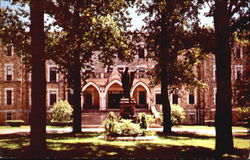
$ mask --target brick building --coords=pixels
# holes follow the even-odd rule
[[[135,57],[134,61],[129,64],[121,61],[117,58],[115,60],[115,65],[110,67],[104,67],[99,63],[95,63],[94,70],[87,82],[82,89],[82,97],[81,101],[83,114],[88,114],[88,112],[100,112],[119,111],[119,100],[122,94],[122,89],[119,70],[123,70],[126,66],[130,66],[130,70],[138,69],[130,94],[136,101],[136,112],[143,112],[160,111],[160,94],[161,92],[160,85],[156,86],[151,86],[148,76],[146,72],[155,67],[155,62],[151,59],[146,59],[147,50],[143,50]],[[21,58],[15,54],[15,48],[12,46],[3,46],[0,41],[0,120],[0,124],[6,124],[5,120],[16,119],[21,119],[28,123],[31,101],[31,75],[23,63]],[[197,68],[198,78],[207,84],[209,87],[205,90],[196,89],[192,92],[188,92],[184,88],[175,93],[171,93],[169,96],[171,104],[179,104],[184,108],[186,115],[185,121],[182,123],[189,124],[203,124],[204,120],[209,119],[214,119],[215,105],[216,80],[215,77],[215,60],[213,55],[209,55]],[[63,75],[57,72],[57,66],[53,61],[49,60],[46,63],[47,97],[47,113],[49,109],[54,103],[60,99],[65,99],[70,101],[71,97],[71,91],[67,86],[67,84]],[[232,59],[232,83],[241,76],[246,66],[248,48],[239,43],[234,45]],[[98,61],[97,54],[93,54],[92,59],[97,62]],[[233,119],[234,123],[236,120],[236,114],[234,114]]]

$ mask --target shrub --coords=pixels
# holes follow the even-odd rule
[[[239,107],[237,108],[239,119],[239,121],[244,122],[246,122],[246,124],[249,128],[250,126],[250,107],[248,106],[241,106],[243,107]]]
[[[104,125],[105,129],[108,136],[116,137],[119,136],[137,136],[144,135],[144,131],[146,130],[141,129],[139,124],[133,123],[132,124],[132,120],[128,120],[122,119],[121,118],[116,116],[113,112],[110,112],[107,118],[106,120],[105,118]]]
[[[184,109],[179,105],[174,104],[172,105],[171,106],[171,120],[173,125],[177,125],[182,123],[182,122],[185,118],[185,116]]]
[[[180,105],[172,104],[171,107],[171,119],[172,125],[177,125],[182,123],[182,122],[185,118],[185,114],[184,110]],[[161,120],[163,123],[163,113],[161,113]]]
[[[61,100],[59,101],[55,104],[53,106],[51,109],[51,122],[55,124],[60,125],[69,124],[71,122],[71,118],[73,110],[70,104],[65,100],[66,101]]]
[[[24,121],[22,120],[6,120],[6,123],[11,126],[14,127],[18,127],[22,125],[23,123],[24,125]]]

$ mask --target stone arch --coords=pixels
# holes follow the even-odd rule
[[[83,92],[90,86],[92,85],[93,86],[96,88],[100,96],[101,92],[98,86],[96,86],[98,85],[93,82],[89,82],[83,87],[82,92]]]
[[[150,94],[150,90],[148,86],[143,82],[139,81],[141,82],[136,83],[132,88],[130,93],[132,97],[134,91],[136,88],[137,87],[140,85],[144,87],[148,94]]]
[[[144,89],[146,92],[146,105],[147,103],[149,109],[150,105],[150,100],[151,92],[148,86],[144,83],[140,81],[141,82],[136,83],[132,88],[130,93],[131,97],[134,97],[137,101],[137,103],[139,106],[138,107],[142,105],[140,105],[139,104],[139,101],[137,93],[133,93],[136,92],[138,90],[138,86],[140,89],[140,87]]]
[[[83,108],[88,109],[98,109],[100,108],[101,100],[101,93],[99,87],[93,82],[88,82],[82,89],[82,94],[83,92],[82,98],[82,102]]]
[[[104,101],[106,108],[111,109],[119,109],[119,103],[120,99],[122,96],[122,84],[121,82],[117,80],[114,80],[106,86],[104,93]]]
[[[117,80],[114,80],[108,84],[105,89],[104,94],[105,96],[107,94],[108,90],[112,85],[116,83],[122,87],[122,83],[121,82]]]

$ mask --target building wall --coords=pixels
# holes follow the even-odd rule
[[[84,95],[88,93],[92,93],[92,105],[87,108],[81,108],[84,109],[91,109],[97,112],[103,110],[113,110],[108,108],[108,95],[109,91],[122,91],[119,69],[129,66],[131,70],[144,68],[145,72],[137,72],[133,84],[131,91],[131,96],[136,99],[137,103],[139,103],[139,91],[146,91],[146,108],[149,112],[154,107],[159,111],[161,111],[161,105],[156,104],[156,94],[160,94],[160,85],[152,86],[146,73],[150,69],[154,68],[155,62],[150,59],[145,59],[136,57],[133,62],[129,63],[122,62],[116,57],[112,72],[109,72],[107,68],[100,63],[95,63],[94,72],[82,89],[82,106],[84,106]],[[31,102],[31,76],[26,66],[22,64],[21,58],[13,52],[13,56],[6,56],[6,48],[0,43],[0,57],[1,55],[0,64],[0,124],[5,124],[6,117],[11,115],[11,119],[22,119],[28,124]],[[183,123],[188,124],[202,124],[206,120],[214,119],[215,107],[216,80],[215,77],[215,57],[211,54],[196,67],[198,78],[202,81],[207,84],[207,88],[203,90],[196,88],[194,92],[194,103],[189,105],[189,101],[188,91],[183,87],[178,93],[178,104],[182,106],[185,110],[186,118]],[[46,100],[47,110],[48,114],[52,106],[50,103],[50,93],[56,94],[56,101],[63,99],[68,99],[68,93],[70,90],[67,85],[64,75],[59,72],[56,76],[56,81],[50,81],[50,67],[58,67],[53,61],[49,60],[46,63],[47,96]],[[246,67],[246,56],[249,51],[248,47],[243,47],[240,58],[237,58],[236,51],[242,46],[237,43],[233,49],[232,67],[232,84],[236,78],[236,68],[242,66],[243,71]],[[13,65],[13,79],[10,81],[6,81],[6,67],[7,63]],[[6,95],[5,90],[9,88],[13,90],[13,101],[12,105],[6,105]],[[171,104],[173,100],[172,94],[169,92],[169,97]],[[98,62],[96,53],[93,57],[93,60]],[[234,123],[238,118],[234,115],[233,119]]]

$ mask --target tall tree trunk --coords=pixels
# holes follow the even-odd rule
[[[229,27],[229,14],[227,10],[227,1],[223,1],[215,0],[214,24],[215,26],[215,41],[216,47],[215,49],[216,67],[217,91],[216,96],[216,110],[215,117],[216,139],[216,147],[215,145],[216,152],[220,155],[224,153],[229,153],[233,150],[232,127],[232,106],[231,101],[232,97],[231,76],[231,55],[229,43],[229,34],[230,36]]]
[[[80,41],[81,35],[78,35],[82,32],[80,30],[79,32],[80,20],[79,9],[79,5],[80,5],[78,0],[76,0],[75,5],[74,12],[73,27],[72,27],[74,38],[76,45],[75,51],[74,54],[74,64],[72,70],[72,88],[74,92],[73,95],[73,133],[80,133],[81,131],[81,73],[80,56],[79,49],[78,49],[80,46]]]
[[[81,77],[80,68],[81,68],[79,63],[76,62],[79,62],[79,57],[75,56],[75,60],[72,72],[72,81],[73,97],[72,105],[73,103],[73,133],[80,133],[81,131]]]
[[[169,45],[168,44],[167,27],[166,23],[167,17],[166,11],[162,11],[164,12],[161,15],[162,20],[161,23],[161,28],[160,47],[160,60],[159,62],[161,70],[160,74],[161,78],[160,77],[161,83],[161,98],[162,102],[163,120],[163,132],[167,133],[171,133],[172,124],[171,121],[171,109],[169,100],[168,95],[168,87],[169,83],[168,78],[168,59],[169,55],[168,46],[171,46]]]
[[[30,143],[30,148],[35,156],[39,156],[36,154],[43,154],[47,148],[46,143],[46,90],[45,67],[45,60],[44,56],[45,48],[44,23],[44,12],[43,10],[44,4],[43,0],[30,0],[31,23],[30,31],[31,33],[31,43],[32,65],[32,81],[31,85],[32,93],[32,104],[30,121],[31,127],[30,138],[31,136]]]

